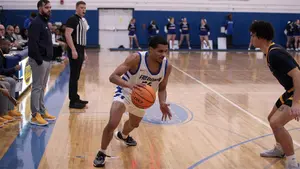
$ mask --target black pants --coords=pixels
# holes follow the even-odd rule
[[[77,46],[79,45],[75,46],[78,56],[78,58],[77,59],[73,59],[72,56],[72,52],[69,48],[68,53],[68,54],[70,66],[70,70],[69,89],[69,96],[70,102],[71,104],[77,102],[80,98],[80,96],[78,94],[78,81],[80,77],[80,74],[82,66],[84,59],[84,47],[82,46]]]
[[[229,49],[233,47],[232,42],[232,35],[227,35],[226,40],[227,40],[226,44],[227,42],[227,49]]]

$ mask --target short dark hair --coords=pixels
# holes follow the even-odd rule
[[[43,6],[43,2],[45,6],[46,5],[51,2],[48,0],[39,0],[37,4],[37,8],[42,7]]]
[[[164,45],[168,45],[168,43],[166,39],[164,37],[160,36],[156,36],[152,37],[149,43],[149,46],[155,49],[159,44]]]
[[[264,21],[257,21],[253,23],[252,23],[249,29],[249,30],[251,33],[255,33],[258,38],[261,38],[269,41],[273,40],[274,36],[274,29],[271,23]]]
[[[76,8],[80,5],[85,5],[87,4],[83,1],[78,1],[76,4]]]

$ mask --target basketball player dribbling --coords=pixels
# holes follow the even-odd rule
[[[263,157],[277,157],[281,158],[286,156],[286,169],[300,169],[300,167],[296,160],[296,157],[294,153],[293,141],[289,133],[284,126],[289,122],[294,119],[299,121],[300,109],[300,75],[299,66],[292,56],[282,47],[272,42],[274,35],[274,31],[273,27],[270,23],[263,21],[256,21],[251,25],[250,30],[252,38],[252,43],[256,48],[260,48],[266,56],[268,66],[273,74],[286,91],[277,101],[271,112],[268,117],[268,119],[277,143],[273,149],[265,151],[260,154]]]
[[[103,167],[105,164],[106,150],[113,136],[114,135],[116,139],[121,141],[130,146],[136,146],[137,142],[128,134],[134,129],[138,127],[145,113],[145,111],[136,107],[131,101],[131,92],[133,89],[146,84],[151,86],[158,94],[160,109],[162,113],[162,121],[167,119],[168,116],[170,120],[172,116],[166,100],[167,94],[166,89],[170,72],[171,74],[172,65],[168,63],[166,56],[168,51],[168,43],[162,36],[154,36],[149,43],[149,51],[136,53],[129,55],[123,63],[116,68],[109,78],[111,82],[117,85],[117,86],[110,111],[110,116],[109,121],[103,131],[101,147],[95,158],[94,163],[94,167]],[[114,134],[114,131],[118,126],[123,114],[126,110],[129,114],[129,119],[124,124],[122,131],[118,131]]]

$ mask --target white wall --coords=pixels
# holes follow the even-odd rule
[[[85,0],[86,3],[89,10],[95,10],[98,8],[114,7],[125,8],[135,8],[135,10],[160,10],[201,11],[222,11],[226,12],[230,11],[235,12],[261,12],[284,13],[300,13],[300,0]],[[1,0],[0,4],[6,9],[36,9],[37,0]],[[65,5],[60,5],[60,0],[52,0],[52,9],[74,9],[75,7],[76,0],[65,0]]]

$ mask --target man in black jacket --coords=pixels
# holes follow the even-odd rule
[[[48,27],[48,23],[51,12],[51,6],[50,1],[46,0],[39,0],[37,6],[39,13],[35,19],[31,22],[28,33],[29,39],[28,43],[29,59],[29,63],[32,69],[32,81],[31,104],[32,117],[31,122],[32,124],[41,125],[46,125],[49,123],[45,120],[55,120],[56,118],[48,113],[45,107],[44,102],[44,93],[50,71],[50,66],[51,66],[50,62],[53,56],[53,51],[52,36],[49,28]]]

